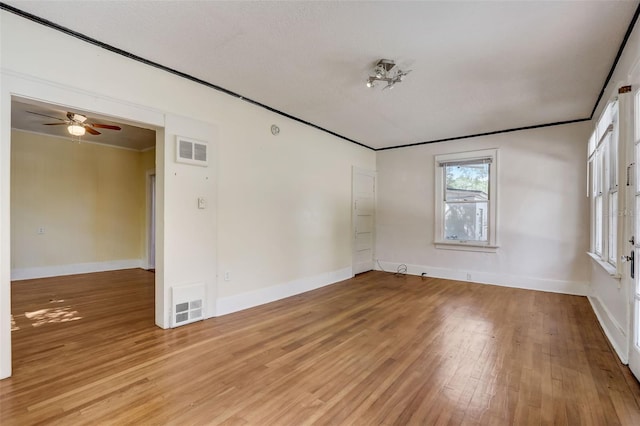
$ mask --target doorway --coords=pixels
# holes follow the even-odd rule
[[[125,332],[127,324],[118,325],[121,319],[134,317],[136,326],[155,327],[155,275],[143,270],[146,251],[152,256],[155,269],[156,130],[76,108],[13,97],[11,105],[11,286],[11,336],[14,368],[36,361],[38,352],[56,353],[69,345],[81,350],[97,331],[92,329],[106,318],[110,321],[109,333]],[[76,125],[85,128],[85,135],[71,134],[68,128]],[[147,184],[147,177],[153,175],[152,184]],[[22,343],[36,340],[40,345]]]

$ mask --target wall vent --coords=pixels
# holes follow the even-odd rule
[[[207,150],[208,146],[206,142],[194,140],[179,136],[176,136],[176,161],[178,162],[208,167],[208,152]]]
[[[176,327],[204,319],[204,284],[196,284],[172,287],[172,312],[171,327]]]

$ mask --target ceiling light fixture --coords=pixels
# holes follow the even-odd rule
[[[383,81],[388,84],[382,89],[392,89],[395,84],[403,81],[404,77],[412,70],[403,71],[398,68],[393,60],[384,59],[380,59],[376,64],[372,71],[374,75],[370,75],[367,80],[366,85],[370,88],[375,87],[375,83],[378,81]]]
[[[72,124],[67,127],[69,133],[74,136],[82,136],[86,133],[85,127],[79,124]]]

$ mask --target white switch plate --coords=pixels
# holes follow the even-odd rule
[[[231,275],[230,271],[226,271],[224,274],[224,280],[226,281],[230,281],[231,279]]]
[[[203,197],[199,197],[198,200],[198,208],[201,209],[205,209],[207,205],[206,204],[206,199]]]

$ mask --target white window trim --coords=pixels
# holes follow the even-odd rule
[[[591,252],[587,252],[587,255],[598,264],[613,278],[619,279],[623,276],[616,270],[618,269],[609,263],[602,260],[600,256],[596,254]]]
[[[619,214],[625,193],[620,187],[623,171],[620,165],[619,118],[619,106],[616,99],[608,104],[596,124],[588,145],[588,163],[592,164],[593,175],[587,177],[590,179],[588,193],[590,200],[591,217],[590,221],[591,237],[589,256],[610,275],[615,278],[620,278],[622,265],[617,257],[621,250],[622,227],[624,222]],[[598,196],[602,198],[601,251],[597,251],[596,242],[597,224],[595,218],[595,201]],[[613,193],[617,193],[617,214],[616,229],[610,229],[610,220],[609,216],[612,212],[609,200]],[[615,233],[616,238],[612,239],[611,233]],[[615,247],[610,247],[611,242],[615,242]]]
[[[498,179],[499,168],[498,155],[498,149],[497,148],[439,155],[434,156],[435,182],[435,225],[434,244],[437,249],[456,250],[466,251],[489,252],[495,253],[499,247],[498,240]],[[489,178],[489,202],[488,239],[486,243],[476,241],[444,240],[444,168],[439,165],[444,162],[472,160],[491,157],[491,162]]]

